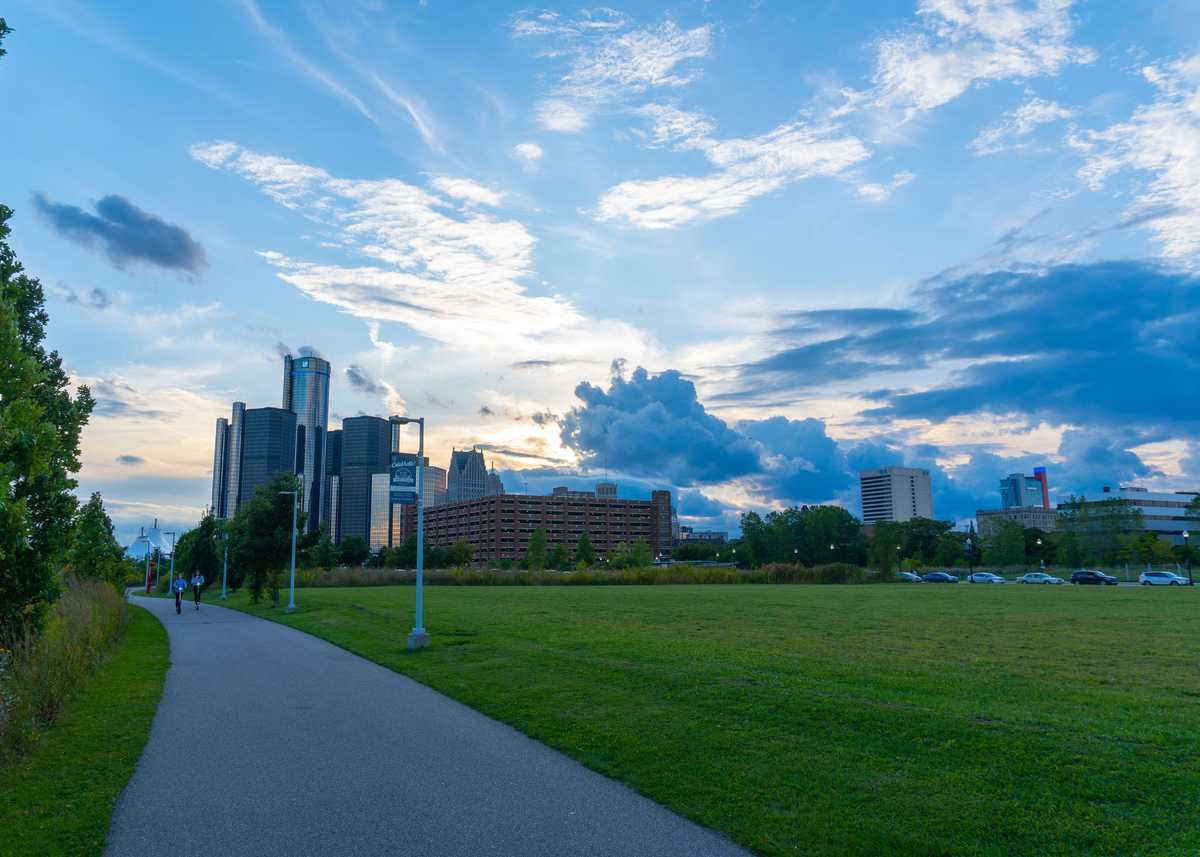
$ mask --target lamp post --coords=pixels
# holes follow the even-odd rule
[[[1041,548],[1043,543],[1041,538],[1039,536],[1036,541],[1039,557],[1039,569],[1044,571],[1045,567],[1045,563]]]
[[[143,535],[138,538],[145,542],[146,547],[145,568],[145,594],[149,595],[151,591],[150,566],[150,558],[151,544],[149,538]]]
[[[293,499],[291,541],[290,583],[289,588],[289,602],[285,612],[292,614],[295,610],[295,584],[297,521],[298,491],[280,491],[279,495],[291,495]]]
[[[170,566],[170,575],[168,592],[172,591],[174,583],[174,555],[176,540],[176,532],[164,532],[163,535],[170,535],[172,538],[172,546]]]
[[[220,596],[220,600],[225,600],[227,596],[227,572],[228,550],[228,543],[229,537],[228,532],[222,531],[221,537],[223,545],[222,583]]]
[[[418,427],[417,477],[416,482],[417,504],[417,528],[415,602],[415,619],[414,626],[407,639],[407,648],[411,651],[427,647],[429,643],[429,636],[423,625],[423,552],[424,530],[423,473],[424,417],[391,416],[390,422],[401,425],[416,423]]]
[[[973,583],[973,564],[972,541],[970,537],[968,537],[965,542],[965,546],[968,560],[969,572],[968,581]]]
[[[1185,554],[1187,565],[1189,586],[1194,586],[1194,581],[1192,575],[1192,566],[1190,553],[1189,540],[1190,534],[1186,529],[1182,534],[1184,542]]]

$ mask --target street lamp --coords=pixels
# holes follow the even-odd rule
[[[149,595],[151,591],[150,566],[150,561],[151,543],[148,537],[144,535],[139,536],[139,541],[144,541],[146,546],[145,567],[145,594]]]
[[[296,550],[297,524],[298,491],[279,491],[279,495],[291,495],[293,499],[291,542],[291,561],[289,603],[285,612],[292,614],[295,610],[295,601],[294,597],[295,591]]]
[[[1184,541],[1185,555],[1187,562],[1187,567],[1189,583],[1189,586],[1194,586],[1194,581],[1192,577],[1192,567],[1189,544],[1190,533],[1186,530],[1181,533]]]
[[[429,636],[423,625],[423,550],[424,532],[423,469],[424,418],[417,418],[394,415],[389,420],[392,424],[404,425],[414,423],[418,425],[419,438],[417,457],[417,481],[416,485],[417,499],[417,529],[415,603],[415,621],[414,626],[407,639],[407,648],[411,651],[427,647],[429,643]]]
[[[227,575],[228,547],[229,535],[227,531],[222,530],[221,537],[223,545],[222,585],[221,587],[220,600],[225,600],[227,596],[227,587],[226,589]]]
[[[965,541],[965,547],[967,555],[969,568],[969,574],[968,581],[973,583],[973,564],[972,541],[969,536]]]
[[[172,545],[170,569],[170,578],[168,592],[173,591],[174,581],[174,555],[176,540],[176,532],[164,532],[163,535],[170,535],[172,538]]]
[[[1045,567],[1045,563],[1044,558],[1042,554],[1041,548],[1043,543],[1041,538],[1039,536],[1036,541],[1039,557],[1039,568],[1044,571]]]

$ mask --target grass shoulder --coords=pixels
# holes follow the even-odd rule
[[[57,722],[44,733],[33,751],[0,771],[0,857],[56,857],[102,854],[111,816],[117,800],[140,758],[162,691],[169,660],[167,637],[162,624],[143,608],[131,604],[129,626],[99,670],[85,682]]]

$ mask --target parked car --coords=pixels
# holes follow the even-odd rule
[[[1118,581],[1115,577],[1106,574],[1097,570],[1084,569],[1073,572],[1069,581],[1073,584],[1110,585],[1117,585]]]
[[[897,573],[897,579],[902,582],[906,582],[919,583],[923,581],[920,575],[910,571],[901,571]]]
[[[931,583],[958,583],[958,578],[945,572],[935,571],[922,575],[922,581]]]
[[[1064,579],[1040,572],[1029,572],[1017,578],[1016,582],[1024,584],[1051,584],[1056,585],[1064,583]]]
[[[1166,571],[1149,571],[1140,574],[1138,580],[1141,585],[1189,585],[1189,579],[1172,572]]]
[[[987,572],[975,572],[968,576],[968,582],[972,583],[993,584],[1002,584],[1007,581],[1002,577],[993,573]]]

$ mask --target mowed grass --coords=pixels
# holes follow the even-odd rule
[[[415,678],[520,730],[757,851],[774,855],[1194,855],[1200,852],[1200,624],[1200,593],[1175,589],[892,585],[832,586],[427,587],[426,615],[433,646],[415,656],[404,651],[413,613],[413,587],[299,590],[297,614],[252,607],[239,592],[232,604],[302,629]],[[513,796],[515,812],[536,795]]]
[[[113,808],[139,760],[157,707],[169,661],[168,643],[164,627],[145,609],[131,605],[130,624],[110,656],[71,701],[61,718],[46,730],[33,753],[0,770],[0,857],[59,857],[102,854]]]

